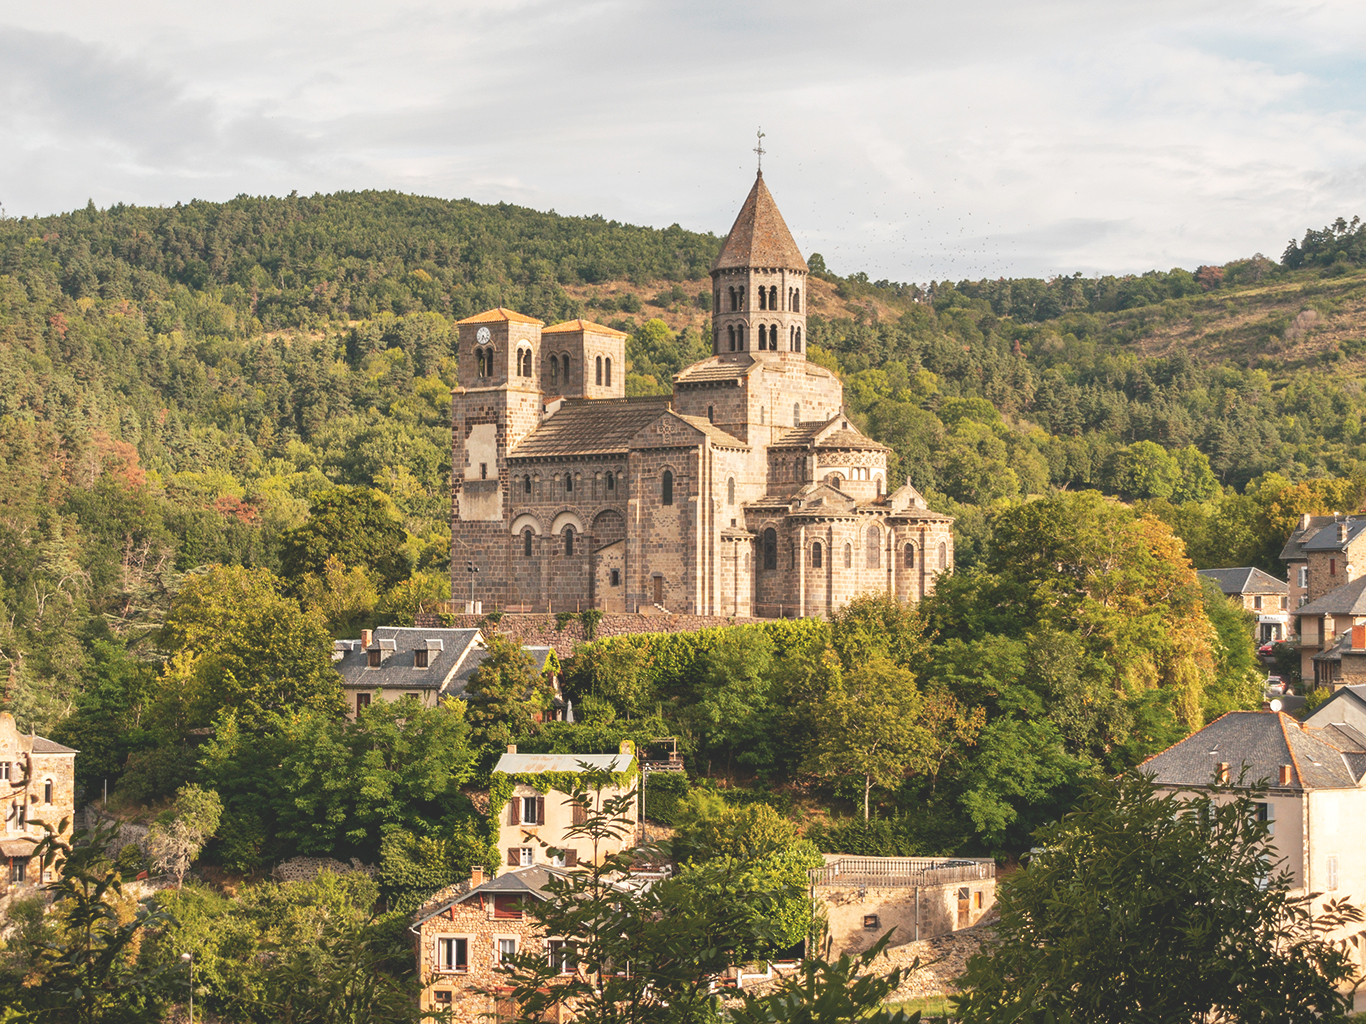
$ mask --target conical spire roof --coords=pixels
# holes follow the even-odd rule
[[[807,270],[807,266],[768,189],[760,172],[711,270],[752,267],[765,267]]]

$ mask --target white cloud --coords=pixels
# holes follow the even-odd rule
[[[767,179],[804,251],[822,251],[832,268],[901,280],[1072,272],[1125,272],[1278,253],[1289,236],[1360,208],[1366,160],[1360,45],[1366,38],[1366,8],[1347,2],[1018,2],[828,4],[530,0],[199,4],[114,0],[33,5],[0,0],[0,198],[11,213],[49,212],[95,202],[165,202],[260,192],[392,188],[725,232],[750,182],[754,128],[764,125]]]

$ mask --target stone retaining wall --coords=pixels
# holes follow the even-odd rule
[[[325,870],[335,874],[362,873],[372,876],[378,871],[374,866],[364,864],[354,857],[348,864],[332,858],[318,857],[296,857],[280,863],[272,870],[272,878],[278,882],[301,881],[310,881]]]
[[[479,628],[488,636],[499,635],[516,641],[525,646],[551,646],[561,658],[569,656],[574,648],[585,641],[583,624],[577,618],[567,621],[562,629],[558,628],[555,614],[543,613],[504,613],[496,623],[484,615],[441,615],[434,613],[419,613],[414,624],[418,627]],[[659,614],[606,613],[596,626],[595,638],[645,633],[672,632],[689,632],[711,627],[768,622],[772,619]]]

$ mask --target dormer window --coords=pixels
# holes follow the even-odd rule
[[[381,667],[382,653],[379,649],[372,649],[367,652],[367,664],[369,668],[377,668]]]
[[[414,667],[424,669],[429,667],[429,653],[425,648],[414,650]]]

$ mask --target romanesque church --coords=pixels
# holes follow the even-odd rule
[[[760,173],[713,266],[713,355],[674,376],[672,397],[625,398],[626,334],[583,320],[551,325],[500,307],[459,322],[459,385],[453,397],[452,591],[458,602],[472,595],[486,611],[601,610],[749,617],[830,615],[856,595],[875,591],[918,602],[953,563],[952,518],[932,512],[909,482],[892,490],[887,477],[887,448],[860,433],[845,411],[841,381],[805,357],[806,265]]]

